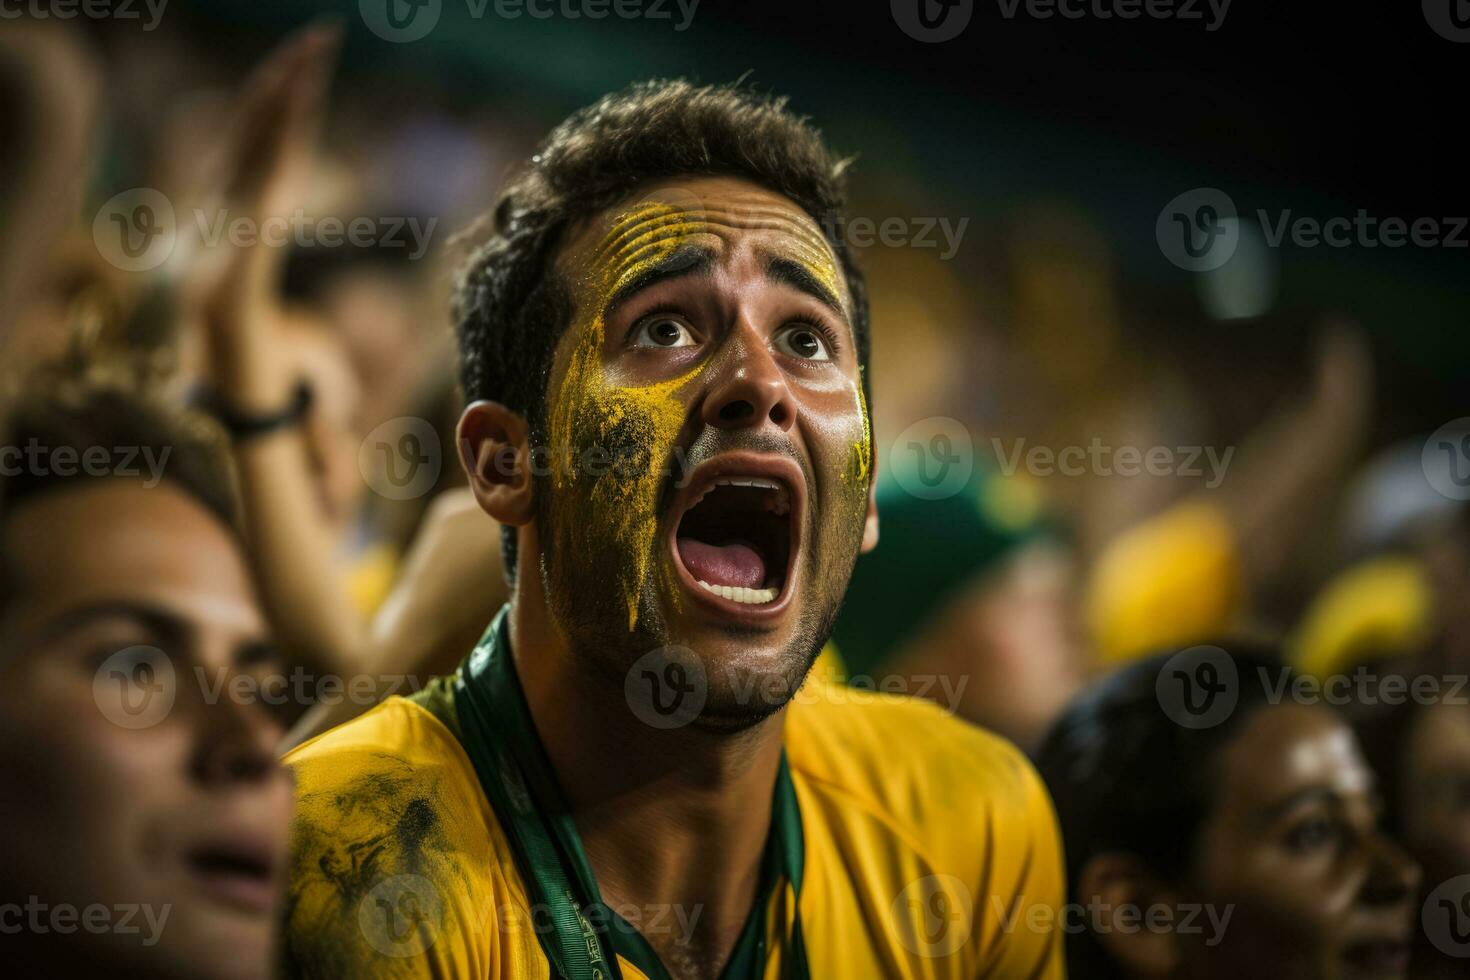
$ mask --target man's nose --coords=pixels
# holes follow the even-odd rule
[[[729,430],[762,428],[768,421],[784,432],[790,431],[796,420],[796,408],[786,377],[769,346],[755,329],[743,324],[730,337],[713,366],[715,381],[703,404],[702,420],[712,427]]]
[[[1399,845],[1383,834],[1375,834],[1372,844],[1372,862],[1361,898],[1364,904],[1372,906],[1391,906],[1412,900],[1417,891],[1421,876],[1421,872],[1417,864]]]
[[[217,701],[200,705],[196,725],[195,774],[202,782],[216,786],[235,782],[259,782],[275,776],[280,769],[276,751],[284,734],[282,726],[270,715],[265,705],[254,701],[236,701],[227,688]]]

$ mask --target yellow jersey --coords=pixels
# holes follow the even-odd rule
[[[786,976],[793,957],[805,958],[803,973],[814,978],[1063,978],[1061,914],[1065,883],[1058,831],[1048,795],[1030,764],[1014,746],[917,699],[852,690],[812,677],[785,710],[783,776],[794,790],[802,853],[799,892],[775,888],[745,931],[763,933],[752,973],[768,980]],[[544,945],[550,912],[528,883],[507,821],[483,789],[456,718],[449,681],[410,699],[393,697],[355,720],[303,744],[285,757],[297,777],[298,796],[283,948],[287,976],[310,978],[550,978],[558,974]],[[678,911],[615,910],[639,933],[684,929],[691,923]],[[625,980],[654,980],[667,975],[617,951],[617,968]],[[503,802],[526,792],[515,779],[492,793]],[[797,944],[791,942],[792,922],[800,921]]]

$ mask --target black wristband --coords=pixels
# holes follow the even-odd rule
[[[195,405],[217,419],[236,444],[253,440],[286,428],[297,426],[303,422],[313,402],[313,392],[308,382],[302,380],[296,384],[290,403],[280,411],[269,413],[254,413],[243,411],[228,403],[216,392],[210,389],[196,391]]]

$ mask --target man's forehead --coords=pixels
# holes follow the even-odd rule
[[[0,526],[0,535],[17,585],[33,593],[28,600],[38,614],[50,615],[76,607],[149,606],[171,610],[177,618],[210,623],[239,633],[261,634],[265,628],[246,561],[238,542],[193,498],[167,481],[147,488],[127,480],[117,479],[57,491],[20,505]]]
[[[610,293],[637,266],[686,244],[699,247],[724,258],[747,248],[771,257],[788,258],[804,266],[846,301],[846,290],[836,257],[816,221],[807,212],[786,197],[742,180],[730,178],[702,178],[656,185],[584,222],[564,254],[565,269],[574,281],[583,281]]]

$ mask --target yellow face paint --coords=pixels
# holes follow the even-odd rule
[[[851,482],[866,490],[871,475],[872,455],[871,424],[862,382],[860,379],[856,386],[862,425],[862,437],[852,444],[847,465],[843,473],[844,481]]]
[[[557,531],[564,536],[563,555],[597,555],[607,544],[592,547],[592,539],[610,539],[629,565],[619,571],[629,631],[637,625],[639,596],[647,578],[657,527],[658,492],[672,446],[684,422],[686,410],[674,395],[703,370],[704,362],[675,378],[642,387],[616,386],[606,380],[602,364],[605,335],[602,307],[625,283],[674,252],[702,227],[700,221],[667,205],[645,204],[620,217],[594,258],[593,281],[578,299],[577,308],[587,312],[571,327],[576,340],[556,400],[549,406],[548,435],[557,452],[553,467]],[[620,465],[602,465],[601,451],[621,457]],[[597,454],[598,465],[587,465],[592,454]]]
[[[576,317],[568,333],[572,340],[561,382],[548,406],[548,435],[552,450],[553,512],[556,553],[566,561],[588,561],[592,556],[616,554],[620,564],[607,572],[616,577],[630,632],[638,625],[639,607],[657,551],[659,493],[669,469],[672,450],[687,419],[687,407],[677,396],[709,364],[706,357],[677,376],[646,385],[618,384],[608,378],[604,365],[606,330],[603,313],[610,299],[626,285],[697,237],[718,237],[717,227],[784,228],[781,212],[767,206],[740,211],[737,221],[727,209],[709,210],[654,201],[640,204],[617,216],[600,242],[587,255],[588,272],[575,286]],[[792,256],[834,295],[843,296],[840,274],[819,233],[812,231],[809,238],[790,236],[784,241]],[[871,442],[866,404],[859,383],[858,394],[863,430],[843,478],[866,482],[871,465]],[[669,574],[663,591],[677,601],[679,589],[671,568],[662,566]]]

